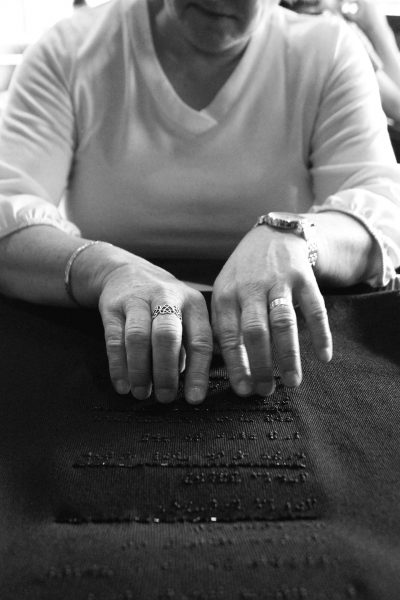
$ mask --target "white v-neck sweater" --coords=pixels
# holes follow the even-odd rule
[[[382,273],[369,283],[379,286],[390,281],[400,260],[400,172],[391,149],[373,71],[362,46],[343,24],[331,17],[306,17],[278,7],[258,28],[236,70],[207,108],[198,112],[185,104],[177,95],[158,62],[153,44],[146,0],[113,0],[94,9],[80,9],[70,18],[58,24],[28,51],[13,81],[0,132],[0,238],[29,225],[50,224],[74,235],[106,240],[151,260],[160,257],[174,259],[227,258],[240,239],[252,226],[259,215],[271,210],[302,212],[332,209],[346,212],[361,220],[377,239],[382,250]]]

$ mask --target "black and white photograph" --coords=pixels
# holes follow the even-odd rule
[[[400,600],[400,0],[0,0],[0,600]]]

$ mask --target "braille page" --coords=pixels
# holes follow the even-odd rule
[[[270,397],[240,399],[231,390],[225,369],[221,366],[211,369],[208,399],[200,407],[193,407],[184,402],[182,390],[176,403],[166,406],[158,404],[153,399],[145,403],[118,397],[112,392],[99,371],[98,377],[103,389],[82,402],[81,418],[85,425],[78,443],[75,433],[73,447],[66,446],[57,451],[65,453],[60,461],[68,470],[61,475],[68,484],[68,490],[62,489],[62,502],[55,498],[56,519],[68,522],[155,521],[209,521],[264,520],[314,518],[323,511],[324,499],[316,478],[299,417],[294,410],[291,394],[277,378],[276,392]]]

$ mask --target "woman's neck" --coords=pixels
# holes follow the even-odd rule
[[[247,40],[224,52],[206,52],[198,48],[189,42],[170,19],[163,8],[163,3],[156,0],[153,2],[149,2],[151,26],[156,54],[165,74],[178,95],[184,102],[196,110],[200,110],[209,105],[235,69],[244,53],[247,46]]]

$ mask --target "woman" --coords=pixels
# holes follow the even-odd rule
[[[338,22],[309,20],[278,7],[278,0],[118,0],[94,9],[83,9],[57,26],[29,51],[14,81],[1,130],[0,164],[0,288],[6,294],[35,302],[64,305],[98,306],[103,320],[111,379],[117,392],[145,400],[153,389],[159,402],[173,401],[186,355],[185,396],[189,403],[200,403],[206,395],[214,335],[220,345],[233,389],[240,395],[273,393],[274,385],[271,344],[273,339],[281,377],[287,386],[300,385],[301,369],[294,303],[298,304],[307,322],[317,357],[328,362],[332,354],[331,336],[319,283],[347,286],[361,281],[380,287],[392,278],[400,261],[400,179],[386,131],[378,93],[362,49]],[[202,259],[218,260],[223,265],[213,285],[211,326],[202,294],[159,266],[160,259],[182,260],[190,265]],[[291,216],[274,215],[257,219],[270,211],[290,211]],[[65,196],[65,214],[60,208],[61,197]]]

